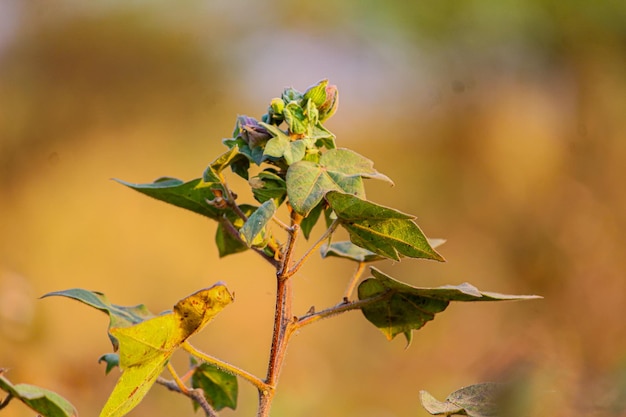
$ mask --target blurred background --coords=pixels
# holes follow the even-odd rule
[[[236,294],[237,301],[191,342],[199,348],[263,376],[270,342],[274,293],[273,270],[251,252],[218,259],[214,242],[215,224],[201,217],[149,199],[110,180],[149,182],[163,174],[192,180],[224,149],[220,139],[230,136],[237,114],[261,117],[272,98],[290,86],[302,91],[324,77],[340,88],[340,108],[328,125],[339,143],[375,160],[376,168],[392,178],[397,186],[368,182],[369,199],[416,215],[426,235],[449,239],[440,251],[449,262],[410,261],[377,263],[378,269],[416,286],[472,283],[482,290],[545,296],[544,300],[506,303],[454,304],[416,334],[408,350],[402,337],[391,342],[355,312],[304,329],[292,342],[273,409],[273,416],[382,417],[426,416],[417,396],[424,389],[441,399],[466,384],[505,379],[517,381],[518,416],[626,416],[626,186],[626,3],[620,0],[596,2],[547,0],[337,1],[227,0],[174,2],[154,1],[1,0],[0,5],[0,367],[9,368],[9,380],[44,386],[68,398],[85,417],[98,413],[116,381],[116,371],[106,377],[96,358],[111,351],[104,314],[67,299],[37,299],[46,292],[76,287],[102,291],[117,305],[144,303],[155,313],[169,308],[181,297],[223,279]],[[314,304],[318,310],[338,302],[355,265],[338,259],[321,260],[316,257],[295,279],[296,313],[303,314]],[[132,415],[193,415],[188,400],[157,385]],[[222,412],[222,416],[252,416],[256,409],[256,390],[241,381],[239,408]],[[3,416],[33,416],[28,408],[14,402],[1,412]],[[183,368],[184,355],[173,358]]]

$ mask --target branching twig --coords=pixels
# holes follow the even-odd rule
[[[214,365],[224,371],[233,375],[241,377],[256,386],[260,390],[271,390],[270,386],[257,377],[244,370],[198,350],[186,341],[180,346],[185,350],[194,356],[206,362]]]
[[[359,280],[361,276],[367,265],[367,262],[359,262],[355,271],[349,282],[344,295],[345,301],[350,299]]]
[[[172,391],[180,393],[188,397],[194,401],[202,408],[205,413],[207,417],[218,417],[218,414],[208,402],[206,398],[202,389],[190,389],[185,392],[183,392],[175,381],[171,380],[166,380],[165,378],[159,377],[156,382],[162,385]]]
[[[290,329],[293,332],[305,326],[326,318],[345,312],[359,309],[384,299],[389,296],[390,292],[385,292],[378,295],[358,301],[345,301],[327,309],[314,313],[305,315],[297,319]]]
[[[306,260],[316,251],[320,248],[323,244],[332,234],[338,225],[339,224],[338,220],[335,220],[313,246],[307,250],[307,251],[297,263],[291,268],[286,271],[283,275],[287,278],[297,273]]]

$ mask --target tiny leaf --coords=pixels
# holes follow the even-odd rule
[[[269,170],[264,170],[249,181],[253,194],[256,200],[262,203],[270,199],[275,199],[277,206],[280,206],[286,197],[286,181],[274,172]]]
[[[310,100],[318,107],[322,106],[326,100],[327,95],[326,92],[326,88],[329,80],[325,79],[320,81],[316,84],[308,88],[305,92],[303,96],[304,100]]]
[[[304,134],[308,129],[308,121],[306,117],[302,108],[298,103],[294,102],[289,102],[283,110],[283,114],[285,121],[289,127],[289,132],[296,134]]]
[[[226,407],[236,410],[238,393],[238,382],[236,376],[230,374],[223,371],[212,364],[206,363],[201,363],[194,371],[191,378],[192,388],[201,388],[204,392],[208,402],[217,412]],[[194,409],[198,409],[198,404],[194,402]]]
[[[304,217],[300,225],[303,234],[306,239],[309,239],[310,234],[313,228],[319,219],[321,214],[324,209],[325,203],[321,202],[312,209],[306,217]]]
[[[116,353],[109,353],[103,355],[98,359],[98,363],[103,362],[107,363],[106,364],[105,374],[107,374],[113,369],[118,366],[119,366],[119,355]]]
[[[221,183],[220,175],[222,171],[235,161],[239,153],[239,148],[235,145],[221,155],[212,162],[205,170],[203,174],[203,182],[207,184],[217,183]]]
[[[226,223],[227,219],[238,231],[243,226],[244,222],[234,211],[230,210],[225,213],[224,218],[220,219],[216,234],[216,243],[219,252],[219,256],[222,257],[232,254],[240,253],[249,249],[250,248],[239,239],[233,236],[227,231]],[[243,204],[238,207],[248,217],[258,208],[251,205]]]
[[[444,261],[443,257],[434,250],[421,230],[413,220],[414,217],[390,208],[378,205],[349,194],[337,192],[330,192],[325,196],[327,200],[339,219],[341,225],[349,232],[352,243],[377,254],[395,260],[400,260],[401,256],[430,259],[440,261]]]
[[[386,258],[366,249],[358,246],[349,241],[341,241],[337,242],[334,242],[329,245],[325,245],[321,247],[320,251],[323,258],[330,256],[343,258],[359,262],[369,262],[386,259]]]
[[[79,415],[72,404],[55,392],[29,384],[17,384],[13,385],[10,381],[3,376],[0,376],[0,388],[6,392],[14,398],[19,400],[29,407],[38,414],[47,417],[73,417]]]
[[[394,279],[371,266],[373,277],[365,280],[358,286],[358,295],[360,300],[379,297],[379,301],[366,305],[361,309],[366,319],[376,326],[390,340],[402,332],[410,343],[413,331],[421,328],[429,321],[434,319],[436,313],[444,311],[451,301],[494,301],[536,299],[541,297],[530,295],[508,295],[490,292],[482,292],[467,282],[457,286],[447,285],[435,288],[414,287]]]
[[[244,242],[250,246],[254,243],[257,238],[265,228],[268,222],[270,221],[276,210],[276,205],[273,200],[270,199],[261,205],[247,220],[240,230],[240,234]]]
[[[116,179],[117,182],[151,197],[213,219],[218,219],[222,211],[208,204],[206,200],[212,200],[216,197],[209,188],[200,186],[203,180],[199,178],[186,182],[173,178],[164,178],[156,180],[152,183],[142,184],[135,184]]]

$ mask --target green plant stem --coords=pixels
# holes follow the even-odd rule
[[[365,262],[359,262],[355,271],[349,282],[344,295],[344,300],[348,300],[351,298],[357,283],[362,274],[366,267],[367,263]]]
[[[202,389],[189,389],[183,392],[175,381],[166,380],[165,378],[159,377],[156,382],[161,385],[174,392],[180,393],[188,397],[194,401],[202,408],[205,413],[207,417],[218,417],[218,414],[208,402],[206,398]]]
[[[284,274],[287,278],[295,274],[312,254],[318,250],[322,245],[332,234],[335,230],[339,223],[336,219],[328,228],[324,233],[316,242],[312,247],[307,250],[307,251],[297,263]]]
[[[186,341],[180,346],[185,350],[194,356],[206,362],[214,365],[220,369],[233,375],[241,377],[254,385],[261,391],[271,390],[273,388],[257,377],[244,370],[198,350]]]

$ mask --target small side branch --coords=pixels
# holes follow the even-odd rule
[[[159,377],[156,382],[170,390],[174,392],[180,393],[188,397],[194,401],[202,408],[205,413],[207,417],[218,417],[218,414],[208,402],[205,397],[203,390],[199,388],[197,389],[188,389],[184,391],[180,388],[176,381],[172,380],[166,380],[165,378]]]
[[[305,326],[326,318],[350,311],[357,310],[386,298],[389,294],[389,291],[375,296],[361,300],[355,301],[345,301],[337,305],[313,314],[308,314],[301,317],[291,326],[291,331],[293,332]]]
[[[367,263],[365,262],[359,262],[357,268],[354,273],[349,282],[344,295],[344,300],[349,300],[352,296],[358,282],[366,267]]]
[[[307,251],[302,257],[294,266],[284,273],[284,276],[288,278],[298,272],[298,271],[307,259],[322,246],[325,241],[330,237],[337,227],[339,223],[336,219],[316,242],[312,247],[307,250]]]
[[[187,342],[183,342],[182,348],[194,356],[206,362],[214,365],[220,369],[233,375],[241,377],[254,385],[261,391],[273,390],[270,386],[257,377],[244,370],[198,350]]]

